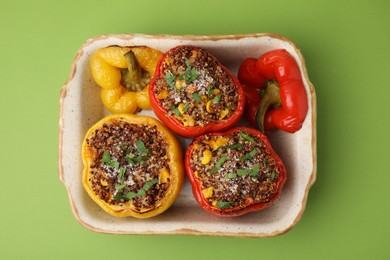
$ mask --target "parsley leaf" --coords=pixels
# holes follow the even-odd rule
[[[201,99],[198,93],[196,92],[192,94],[193,99],[198,103],[202,102],[201,101]]]
[[[115,161],[112,160],[111,156],[109,151],[105,151],[103,154],[101,161],[102,162],[106,165],[110,166],[116,169],[120,168],[119,167],[119,162]]]
[[[256,147],[255,149],[254,149],[249,153],[246,154],[239,159],[240,161],[244,161],[245,160],[250,159],[257,154],[258,151]]]
[[[105,163],[109,163],[111,160],[111,156],[109,151],[105,151],[103,154],[101,161],[101,162]]]
[[[118,191],[122,190],[125,186],[126,188],[126,185],[124,184],[117,184],[116,186],[115,184],[115,189]]]
[[[123,166],[122,168],[121,166],[120,171],[118,175],[119,179],[123,180],[124,179],[124,175],[126,171],[126,170]]]
[[[242,144],[241,143],[237,143],[232,145],[227,145],[218,147],[218,149],[224,149],[222,148],[227,149],[235,149],[242,148]]]
[[[241,137],[242,137],[252,143],[256,143],[255,142],[253,138],[242,131],[240,131],[240,133]]]
[[[237,171],[237,175],[240,176],[244,176],[248,175],[254,177],[258,177],[258,173],[260,169],[260,165],[258,164],[256,164],[252,167],[254,168],[248,169],[238,169]]]
[[[231,201],[219,201],[216,203],[216,207],[221,208],[228,208],[235,202]]]
[[[200,75],[200,74],[195,68],[190,65],[190,61],[187,59],[185,62],[187,68],[184,72],[184,78],[186,82],[186,83],[190,83],[197,79]]]
[[[176,76],[171,73],[170,71],[166,71],[165,74],[166,81],[171,88],[175,88],[176,82]]]
[[[218,104],[221,98],[221,96],[222,95],[218,94],[214,97],[213,102],[213,104]]]
[[[219,170],[225,161],[229,160],[230,158],[226,156],[222,157],[221,157],[215,165],[210,171],[210,174],[212,174]]]
[[[225,178],[228,179],[232,179],[237,177],[237,174],[233,173],[229,173],[225,175]]]
[[[145,147],[145,145],[143,141],[141,140],[136,140],[135,143],[137,149],[139,153],[144,154],[151,154],[151,151]]]
[[[181,113],[178,108],[173,105],[171,105],[170,108],[171,109],[174,111],[177,116],[181,116]]]

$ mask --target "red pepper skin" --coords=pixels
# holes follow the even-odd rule
[[[237,78],[242,84],[246,98],[245,110],[245,114],[247,119],[252,126],[256,126],[255,120],[257,109],[261,100],[260,91],[264,86],[265,81],[263,77],[256,71],[256,64],[257,60],[254,58],[247,58],[241,65],[238,71]]]
[[[209,53],[210,56],[217,60],[219,65],[222,69],[226,71],[233,81],[234,85],[236,88],[238,96],[238,101],[237,105],[232,113],[228,118],[212,122],[204,126],[194,125],[196,126],[185,126],[178,120],[174,117],[168,117],[166,111],[160,104],[159,100],[154,93],[155,86],[156,80],[159,76],[165,73],[162,63],[170,51],[177,48],[186,47],[191,47],[195,49],[199,47],[187,46],[177,46],[168,51],[169,52],[164,53],[157,64],[156,69],[154,76],[151,81],[149,89],[149,96],[153,110],[157,117],[172,130],[178,134],[185,137],[195,137],[207,132],[222,131],[230,128],[238,122],[242,116],[244,111],[245,105],[245,94],[243,89],[238,79],[234,76],[230,70],[229,70],[216,59],[213,55]]]
[[[265,134],[253,128],[242,126],[238,127],[232,128],[225,132],[217,132],[209,133],[206,135],[217,136],[221,136],[228,135],[235,132],[244,132],[255,136],[264,141],[266,148],[274,159],[280,170],[280,174],[276,186],[277,191],[269,201],[265,203],[249,203],[246,207],[221,209],[208,203],[202,194],[202,183],[196,177],[194,171],[191,167],[190,162],[194,147],[194,144],[203,138],[199,136],[194,139],[187,149],[185,155],[185,168],[186,174],[192,187],[192,190],[194,197],[200,206],[206,211],[218,217],[234,217],[261,210],[273,204],[280,196],[284,185],[287,179],[287,173],[284,164],[275,152]]]
[[[302,81],[300,69],[294,58],[285,50],[281,49],[268,52],[259,58],[256,64],[256,70],[268,80],[276,79],[280,87],[280,97],[282,105],[279,107],[269,111],[269,116],[273,126],[270,127],[278,128],[291,133],[298,131],[301,127],[306,116],[308,108],[307,94]]]
[[[259,89],[257,78],[261,77],[266,81],[276,80],[280,88],[280,105],[276,108],[267,110],[264,119],[264,128],[269,130],[278,128],[287,132],[293,133],[301,129],[303,123],[307,113],[308,105],[307,94],[302,79],[299,67],[292,55],[288,53],[285,49],[277,49],[266,53],[260,56],[257,60],[253,70],[253,60],[249,62],[245,61],[240,67],[241,75],[239,73],[238,77],[243,85],[247,84],[256,89]],[[258,108],[260,102],[247,102],[250,107],[246,109],[251,112],[247,113],[248,121],[252,123],[256,120],[252,117],[257,113],[252,111]],[[249,87],[244,89],[249,89]]]

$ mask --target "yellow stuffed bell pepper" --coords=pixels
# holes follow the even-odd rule
[[[84,166],[82,177],[83,186],[91,198],[103,209],[111,215],[121,217],[130,216],[138,218],[149,218],[160,214],[169,208],[179,195],[184,181],[184,174],[182,149],[176,137],[161,123],[152,117],[129,114],[113,114],[102,119],[89,129],[82,144],[82,159]]]
[[[151,109],[148,91],[149,87],[149,83],[155,72],[156,65],[163,53],[158,50],[144,46],[128,47],[110,46],[105,48],[99,49],[92,56],[90,62],[90,66],[92,77],[101,88],[101,98],[104,106],[112,113],[135,113],[138,108],[143,109]]]

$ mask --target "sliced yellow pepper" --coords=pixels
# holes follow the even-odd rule
[[[148,92],[150,79],[153,77],[157,63],[162,55],[161,51],[148,47],[141,46],[133,47],[128,47],[110,46],[105,48],[99,49],[94,53],[90,60],[90,67],[92,76],[95,81],[101,88],[101,97],[103,105],[112,113],[136,113],[138,109],[151,109]]]

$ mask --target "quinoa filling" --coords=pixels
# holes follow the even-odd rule
[[[136,211],[141,211],[155,208],[164,197],[169,185],[169,159],[167,153],[168,146],[166,142],[158,131],[156,126],[147,125],[131,124],[125,121],[118,120],[104,124],[98,129],[86,140],[88,148],[93,160],[90,166],[89,179],[95,194],[102,200],[112,205],[124,206],[124,204],[130,202]]]
[[[233,112],[236,107],[238,100],[238,93],[233,81],[229,74],[220,66],[218,61],[203,49],[190,47],[184,47],[175,49],[169,52],[161,64],[162,68],[162,72],[156,80],[156,86],[154,90],[154,94],[160,102],[160,105],[167,111],[167,115],[175,118],[185,126],[203,126],[216,121],[229,117]]]
[[[221,208],[242,208],[252,204],[269,202],[277,192],[277,183],[280,172],[275,160],[267,149],[265,143],[255,136],[246,133],[242,131],[238,131],[225,136],[206,135],[200,140],[193,144],[193,150],[190,163],[196,177],[201,184],[201,188],[203,196],[209,204]]]

